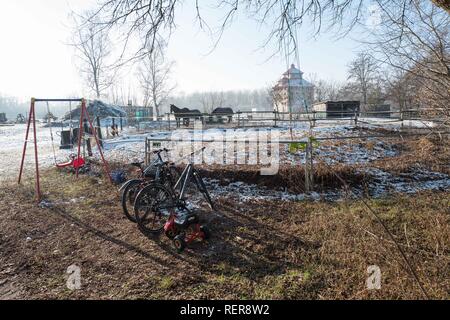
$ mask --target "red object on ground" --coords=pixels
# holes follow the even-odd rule
[[[73,167],[75,169],[79,169],[83,167],[86,163],[84,159],[82,157],[76,158],[78,157],[73,157],[71,161],[65,163],[57,164],[56,166],[59,168]]]

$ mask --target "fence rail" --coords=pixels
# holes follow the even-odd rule
[[[300,139],[281,140],[273,141],[266,139],[263,141],[247,139],[234,139],[231,141],[220,141],[213,139],[175,139],[151,137],[146,137],[145,144],[145,161],[146,165],[150,165],[154,147],[155,149],[161,149],[162,143],[190,143],[192,148],[197,147],[202,148],[206,144],[222,142],[222,151],[225,155],[229,149],[229,143],[233,143],[233,153],[237,144],[243,145],[252,144],[260,145],[260,143],[269,144],[287,145],[296,144],[302,144],[306,155],[304,168],[305,172],[305,183],[304,187],[306,192],[310,192],[314,190],[314,144],[321,141],[346,140],[358,140],[384,138],[385,139],[412,137],[431,136],[437,136],[442,139],[442,137],[450,135],[450,131],[433,131],[435,132],[421,133],[405,133],[383,134],[378,134],[355,136],[326,137],[318,138],[313,138],[307,137]]]

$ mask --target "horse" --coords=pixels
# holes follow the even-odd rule
[[[221,121],[222,117],[227,117],[228,119],[228,123],[231,123],[233,118],[234,112],[232,108],[216,108],[212,113],[212,115],[217,115],[217,116],[220,120],[218,121]]]
[[[187,108],[185,108],[181,109],[172,104],[170,108],[171,113],[175,115],[176,120],[177,124],[177,128],[181,128],[181,120],[183,120],[183,124],[187,127],[189,127],[190,123],[190,119],[194,118],[195,120],[202,119],[202,113],[198,110],[197,109],[191,110]]]

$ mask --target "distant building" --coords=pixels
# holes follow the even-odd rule
[[[6,123],[7,121],[6,114],[4,113],[0,113],[0,123]]]
[[[319,118],[333,119],[336,118],[352,118],[355,114],[359,114],[361,110],[361,101],[325,101],[327,102],[322,102],[314,104],[313,109],[316,113],[316,117]]]
[[[373,104],[368,104],[364,106],[361,108],[361,112],[365,117],[382,118],[390,118],[391,116],[391,109],[393,109],[389,103],[383,102],[385,103]],[[394,114],[394,110],[392,114]]]
[[[312,105],[314,97],[314,85],[303,79],[303,72],[296,68],[294,64],[292,64],[290,69],[286,71],[273,89],[274,105],[274,109],[279,112],[289,113],[304,112],[309,110]]]
[[[128,120],[130,124],[135,124],[137,123],[149,121],[153,121],[154,115],[153,108],[151,107],[146,107],[136,106],[132,105],[132,102],[130,101],[127,106],[122,107],[127,114]]]

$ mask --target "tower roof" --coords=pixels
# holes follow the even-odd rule
[[[300,69],[296,68],[295,64],[292,64],[290,68],[283,74],[289,76],[303,75],[303,73]]]
[[[303,75],[304,73],[293,64],[292,64],[290,68],[284,73],[282,77],[278,82],[276,86],[276,88],[281,89],[279,88],[296,87],[312,87],[313,85],[309,82],[303,79]]]

